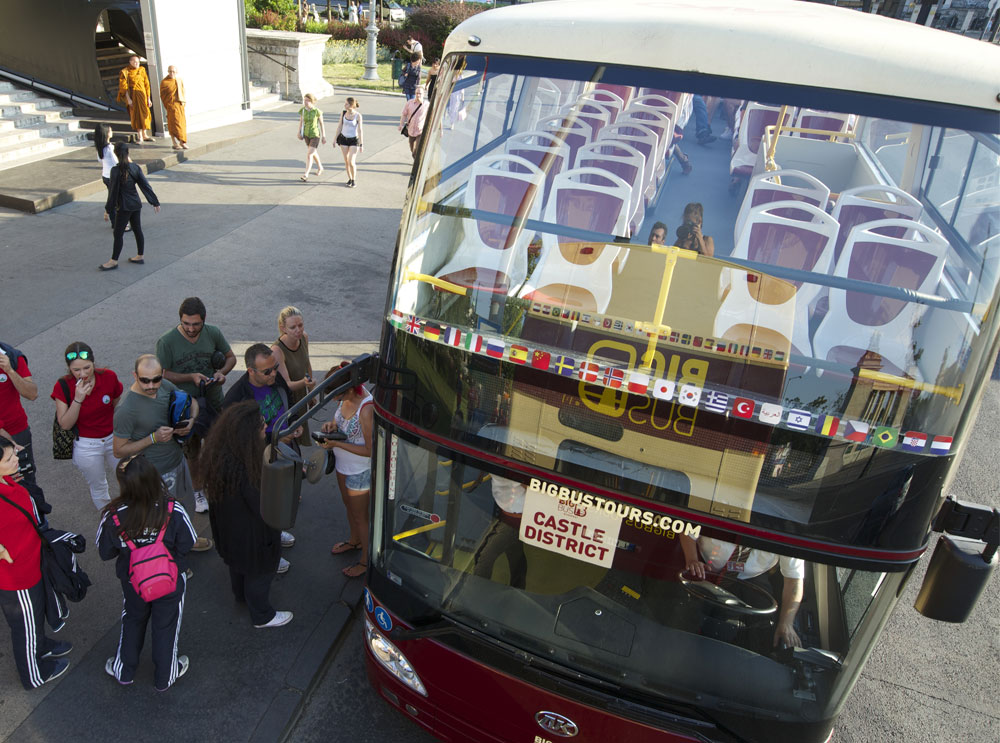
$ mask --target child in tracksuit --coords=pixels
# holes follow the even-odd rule
[[[105,671],[123,685],[132,684],[144,640],[147,622],[152,618],[152,656],[154,664],[154,684],[158,691],[166,691],[189,667],[189,658],[177,655],[177,643],[183,610],[186,581],[183,567],[179,567],[175,591],[148,603],[141,598],[130,583],[129,572],[131,551],[125,540],[131,541],[138,548],[154,543],[162,527],[166,529],[162,542],[178,565],[182,566],[197,537],[187,513],[179,502],[173,501],[173,509],[168,518],[168,504],[171,500],[155,467],[142,454],[120,462],[117,472],[121,495],[105,507],[97,535],[98,552],[103,560],[117,558],[116,573],[122,585],[124,607],[119,645],[116,655],[107,659]],[[114,524],[116,514],[121,527]]]

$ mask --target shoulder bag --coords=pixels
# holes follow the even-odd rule
[[[72,459],[75,440],[79,438],[78,428],[75,424],[70,430],[62,429],[58,421],[58,412],[54,418],[52,434],[53,446],[52,450],[54,460],[67,460]],[[68,383],[63,376],[59,381],[67,405],[72,405]]]

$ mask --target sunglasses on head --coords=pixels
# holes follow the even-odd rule
[[[157,376],[150,378],[138,376],[137,378],[140,383],[145,384],[159,384],[163,379],[162,375],[157,375]]]
[[[66,361],[70,362],[77,359],[86,360],[91,360],[91,353],[85,350],[77,352],[70,352],[65,355]]]

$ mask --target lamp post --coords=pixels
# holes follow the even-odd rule
[[[376,41],[378,32],[378,28],[375,18],[375,0],[369,0],[369,23],[366,28],[367,34],[367,50],[365,67],[365,71],[362,79],[367,80],[375,81],[379,80],[377,68],[376,47]]]

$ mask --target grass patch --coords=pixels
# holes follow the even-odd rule
[[[326,80],[335,87],[351,87],[388,92],[401,92],[391,75],[391,63],[380,63],[377,67],[379,81],[372,81],[361,79],[364,72],[364,65],[355,63],[323,64],[323,75]]]

